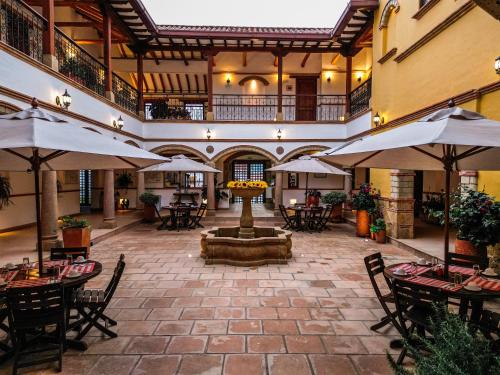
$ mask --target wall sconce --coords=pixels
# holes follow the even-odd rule
[[[358,72],[356,75],[357,81],[360,82],[361,82],[362,78],[363,78],[363,74],[362,72]]]
[[[295,206],[297,203],[297,199],[290,199],[289,202],[290,206]]]
[[[124,125],[124,121],[120,115],[118,119],[113,121],[113,127],[120,130],[122,129]]]
[[[60,96],[57,96],[56,99],[56,104],[60,107],[66,110],[70,107],[72,100],[71,96],[70,95],[67,91],[67,89],[65,89],[65,93]]]
[[[282,136],[282,132],[281,129],[278,129],[276,135],[277,139],[280,140],[281,140]]]
[[[209,128],[208,130],[207,128],[206,135],[207,140],[210,140],[212,138],[212,134]]]
[[[332,77],[333,76],[332,72],[327,72],[325,73],[326,79],[326,81],[329,83],[331,83]]]
[[[495,66],[496,74],[500,74],[500,56],[498,56],[495,61]]]
[[[376,126],[383,125],[385,121],[384,117],[381,117],[377,111],[373,119],[373,121],[375,125]]]
[[[226,74],[226,83],[225,87],[228,88],[232,87],[231,86],[231,76],[230,74]]]

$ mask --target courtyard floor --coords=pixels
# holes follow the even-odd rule
[[[149,374],[239,374],[299,375],[304,374],[390,374],[385,353],[396,333],[390,327],[378,333],[369,330],[370,326],[381,317],[382,311],[374,295],[363,262],[365,256],[377,251],[382,251],[387,264],[415,258],[411,254],[392,245],[381,245],[354,237],[354,228],[346,224],[336,225],[321,234],[293,233],[293,258],[288,264],[246,268],[218,265],[207,266],[199,256],[199,231],[180,232],[158,231],[154,225],[139,224],[92,247],[92,258],[103,263],[105,272],[87,284],[88,288],[105,287],[120,254],[125,254],[127,263],[125,272],[108,311],[109,315],[118,321],[118,338],[107,339],[92,331],[85,339],[90,345],[85,353],[69,351],[64,355],[63,374]],[[0,367],[0,374],[10,373],[10,361]],[[30,371],[34,374],[53,373],[53,369]]]

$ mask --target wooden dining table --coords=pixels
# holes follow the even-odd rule
[[[481,317],[484,301],[493,300],[500,298],[500,279],[481,275],[475,275],[473,268],[451,265],[449,267],[450,278],[447,280],[435,269],[429,265],[420,265],[408,263],[400,263],[385,267],[384,274],[392,280],[396,279],[410,284],[421,285],[428,287],[439,289],[450,297],[461,301],[459,315],[466,315],[470,301],[471,310],[470,321],[478,323]],[[465,289],[465,285],[474,282],[481,287],[481,291],[473,291]],[[462,275],[462,285],[454,284],[453,279],[453,275],[458,272]],[[407,275],[398,275],[394,271],[398,269],[403,269],[407,270]]]
[[[44,268],[47,268],[47,275],[39,276],[38,267],[37,263],[32,264],[27,267],[24,265],[17,265],[15,269],[10,269],[0,268],[0,276],[7,282],[0,287],[0,298],[6,298],[6,289],[16,287],[23,287],[47,285],[50,283],[59,282],[63,285],[68,315],[69,313],[69,304],[73,290],[82,286],[88,281],[101,273],[103,268],[101,263],[93,260],[88,260],[84,263],[80,263],[68,264],[68,260],[62,260],[52,261],[48,260],[44,262]],[[88,346],[84,341],[76,340],[70,338],[66,338],[66,347],[81,351],[85,351]],[[81,272],[80,276],[71,278],[66,275],[73,269]],[[59,278],[55,272],[56,267],[60,269]]]
[[[173,230],[181,228],[186,228],[189,226],[189,222],[191,217],[191,211],[196,211],[200,207],[196,205],[170,205],[161,208],[169,210],[170,215],[171,225],[166,229]]]
[[[304,205],[293,205],[295,206],[290,206],[285,209],[292,210],[296,213],[295,218],[295,225],[297,231],[305,231],[313,228],[307,228],[307,217],[315,213],[320,214],[324,208],[320,206],[318,207],[308,207]]]

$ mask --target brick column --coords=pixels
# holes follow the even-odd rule
[[[115,201],[114,178],[114,170],[104,170],[104,181],[103,212],[103,222],[101,225],[101,229],[112,229],[117,227],[116,219],[115,214]]]
[[[279,209],[279,205],[281,205],[283,201],[283,194],[282,190],[283,186],[283,172],[276,172],[275,179],[274,200],[274,215],[277,216],[281,216]]]
[[[42,225],[42,247],[44,251],[50,251],[51,248],[56,247],[61,247],[62,243],[58,238],[57,228],[58,212],[57,183],[57,171],[42,171],[42,193],[41,197],[42,207],[41,213]]]
[[[213,172],[208,172],[207,175],[207,216],[215,216],[215,206],[216,202],[215,189],[215,173]]]
[[[401,170],[391,170],[391,197],[382,201],[384,208],[384,215],[387,225],[388,235],[397,238],[414,238],[414,200],[413,193],[415,173],[413,171]]]
[[[477,191],[478,189],[478,172],[476,171],[468,170],[464,170],[459,172],[460,180],[460,184],[461,188],[467,188],[472,191]]]
[[[140,201],[139,197],[145,192],[145,181],[144,172],[137,172],[137,186],[136,195],[137,193],[136,202],[136,209],[142,209],[144,204]]]

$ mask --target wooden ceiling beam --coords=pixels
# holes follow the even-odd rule
[[[305,68],[305,67],[310,56],[310,53],[306,53],[301,63],[301,67],[304,68]]]
[[[184,65],[187,66],[189,65],[189,63],[185,55],[184,51],[180,50],[177,52],[179,52],[184,62]]]
[[[155,73],[150,73],[150,76],[152,81],[154,92],[158,92],[158,90],[155,78]]]
[[[179,91],[182,95],[183,91],[182,82],[181,83],[180,74],[178,73],[176,73],[176,78],[178,85]]]
[[[331,64],[331,65],[335,65],[340,57],[341,55],[340,53],[336,53],[332,59]]]
[[[194,77],[195,79],[196,92],[199,93],[199,85],[198,74],[195,73]]]
[[[207,92],[208,92],[208,86],[207,75],[205,74],[203,75],[204,87],[204,91]]]
[[[167,79],[169,83],[170,89],[170,90],[173,94],[174,91],[174,88],[173,83],[171,78],[170,73],[167,73]]]
[[[245,67],[247,66],[247,52],[243,52],[242,55],[242,66]]]
[[[185,77],[187,84],[188,93],[191,93],[191,85],[190,81],[189,74],[185,73]]]
[[[163,77],[163,73],[159,73],[160,82],[163,94],[164,93],[166,93],[166,87],[165,82]]]

